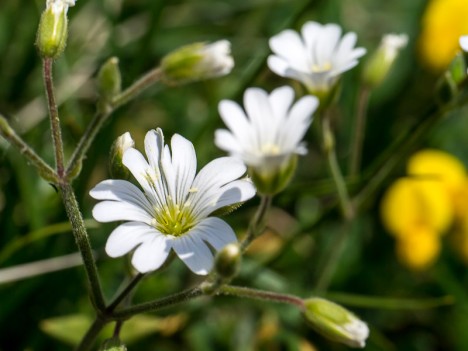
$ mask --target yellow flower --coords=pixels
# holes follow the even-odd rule
[[[447,67],[453,58],[459,47],[459,39],[461,35],[468,34],[468,1],[464,0],[432,0],[427,7],[422,19],[422,28],[419,40],[419,49],[421,57],[428,67],[436,71],[440,71]]]
[[[438,235],[428,227],[420,226],[409,229],[409,232],[401,236],[397,242],[396,250],[399,260],[406,266],[414,270],[422,270],[429,267],[433,263],[440,253],[440,239]]]

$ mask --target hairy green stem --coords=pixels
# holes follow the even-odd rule
[[[350,156],[349,173],[352,177],[358,174],[360,170],[362,153],[363,144],[366,126],[366,120],[370,94],[371,90],[367,87],[363,87],[360,91],[359,96],[356,117],[356,122],[354,131],[354,135],[350,146],[351,154]]]
[[[220,287],[217,294],[229,295],[233,295],[233,296],[259,300],[264,300],[287,304],[294,305],[300,308],[301,310],[304,309],[304,303],[302,299],[294,295],[284,294],[268,291],[230,285],[225,285]]]
[[[201,288],[197,286],[172,295],[152,301],[120,309],[117,309],[112,315],[113,320],[124,320],[129,318],[137,314],[145,312],[152,312],[157,311],[161,309],[170,307],[174,305],[179,304],[198,297],[202,296],[203,292]]]
[[[97,311],[104,311],[105,307],[105,302],[97,269],[91,246],[84,222],[76,199],[72,188],[70,184],[66,182],[60,184],[63,200],[68,217],[72,225],[72,231],[74,235],[76,243],[82,256],[85,269],[90,287],[91,299]]]
[[[326,156],[330,172],[336,188],[343,216],[347,221],[351,220],[354,215],[352,205],[342,173],[337,160],[334,136],[332,130],[331,130],[329,114],[325,113],[322,117],[322,124],[323,146]]]
[[[139,273],[133,277],[130,281],[128,285],[122,291],[106,309],[107,312],[111,312],[115,310],[115,309],[128,295],[138,284],[144,276],[144,274],[140,273]]]
[[[62,178],[64,174],[64,158],[63,143],[61,133],[60,121],[57,107],[56,102],[53,82],[52,75],[52,71],[53,59],[49,58],[43,58],[43,76],[46,93],[48,109],[49,111],[50,123],[55,155],[56,171],[59,178]]]
[[[58,178],[56,173],[22,138],[21,139],[9,124],[5,117],[0,114],[0,135],[3,137],[23,155],[37,170],[40,176],[45,180],[49,182],[56,183],[58,182]]]
[[[105,320],[100,318],[96,318],[93,323],[90,327],[78,346],[76,347],[75,351],[86,351],[91,350],[91,349],[94,344],[96,339],[103,328],[103,327],[109,322]]]
[[[253,218],[250,224],[246,235],[240,245],[241,251],[245,251],[253,240],[262,233],[265,227],[266,216],[271,206],[272,200],[272,195],[261,195],[261,201]]]

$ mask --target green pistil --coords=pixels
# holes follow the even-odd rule
[[[160,208],[155,209],[155,226],[161,233],[178,237],[189,231],[195,224],[194,216],[190,212],[189,207],[184,206],[181,210],[179,204],[170,204]]]

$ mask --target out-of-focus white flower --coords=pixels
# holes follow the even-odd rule
[[[218,147],[243,160],[251,169],[250,173],[259,191],[264,192],[277,191],[284,187],[289,179],[290,174],[283,174],[291,171],[291,159],[294,154],[305,154],[307,150],[301,141],[312,121],[312,115],[318,105],[318,99],[313,96],[306,96],[302,98],[293,105],[294,97],[294,91],[289,85],[275,89],[269,96],[264,90],[257,88],[250,88],[245,91],[244,98],[244,105],[245,111],[235,102],[228,100],[221,101],[219,105],[219,113],[229,130],[220,129],[215,132],[215,142]],[[269,190],[265,188],[268,184],[274,188]]]
[[[272,37],[269,42],[270,47],[274,54],[269,56],[268,65],[271,70],[281,76],[295,79],[301,82],[306,86],[310,93],[322,96],[330,91],[336,83],[342,73],[352,68],[358,64],[358,59],[366,53],[365,48],[355,48],[357,37],[355,33],[350,32],[341,37],[341,27],[336,24],[329,24],[323,25],[311,21],[304,24],[300,34],[293,30],[287,29]]]
[[[195,274],[204,275],[210,271],[213,265],[213,256],[207,244],[218,251],[226,245],[237,241],[235,234],[227,223],[216,217],[209,217],[215,210],[245,201],[254,196],[255,190],[250,181],[239,179],[247,170],[240,160],[230,157],[219,158],[209,163],[196,176],[196,154],[191,142],[176,133],[172,138],[171,143],[172,152],[164,142],[162,130],[158,129],[147,132],[145,140],[145,149],[148,160],[138,151],[132,147],[126,150],[123,157],[123,163],[138,181],[143,191],[126,180],[104,180],[89,192],[92,197],[102,201],[93,208],[93,217],[100,222],[127,221],[116,228],[111,234],[106,243],[106,251],[110,257],[119,257],[136,248],[132,258],[132,264],[139,272],[144,273],[158,269],[164,262],[172,249]]]
[[[382,37],[379,47],[368,61],[363,74],[364,82],[370,86],[378,86],[384,79],[386,77],[398,55],[399,51],[407,45],[408,41],[408,36],[405,34],[387,34]]]
[[[220,40],[210,44],[202,43],[196,43],[185,46],[175,50],[164,57],[161,63],[161,68],[164,75],[164,79],[170,83],[174,84],[213,78],[225,75],[231,72],[234,65],[234,61],[231,55],[229,40]]]
[[[463,35],[465,36],[461,36],[459,40],[460,48],[461,46],[462,50],[468,53],[468,35]]]

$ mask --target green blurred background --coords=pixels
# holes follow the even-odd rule
[[[182,45],[197,41],[231,40],[236,67],[229,76],[220,79],[171,88],[156,86],[117,111],[105,126],[85,161],[81,176],[74,184],[96,253],[106,296],[110,298],[125,279],[129,266],[125,258],[110,260],[103,251],[106,238],[116,224],[98,224],[91,219],[92,200],[87,193],[96,183],[109,177],[107,169],[108,153],[113,139],[129,130],[140,148],[147,129],[161,127],[167,136],[179,132],[195,144],[200,166],[223,154],[213,146],[213,131],[223,125],[217,113],[217,103],[224,98],[240,100],[246,87],[259,86],[268,90],[289,83],[300,91],[298,84],[276,76],[267,69],[268,38],[286,28],[298,29],[305,21],[334,22],[359,35],[359,45],[371,51],[376,48],[382,35],[389,32],[408,33],[410,41],[384,85],[376,90],[371,97],[363,164],[372,168],[379,155],[402,132],[419,121],[422,112],[434,98],[433,91],[437,75],[424,68],[417,56],[417,42],[422,14],[427,4],[425,0],[326,0],[308,1],[286,0],[173,1],[141,0],[78,0],[76,6],[69,9],[70,29],[67,51],[55,64],[55,74],[66,152],[69,156],[94,113],[96,94],[93,78],[100,65],[111,56],[119,57],[124,87],[156,65],[165,54]],[[446,241],[441,257],[433,267],[423,272],[412,272],[398,263],[394,253],[394,241],[381,226],[378,204],[385,187],[404,172],[404,157],[401,164],[369,201],[350,230],[350,236],[328,290],[340,302],[346,302],[340,293],[408,299],[454,296],[455,304],[427,309],[410,309],[401,304],[393,308],[362,308],[348,305],[370,325],[371,335],[365,350],[404,351],[468,350],[468,277],[466,266]],[[342,225],[334,202],[335,196],[321,151],[316,124],[308,135],[309,154],[301,159],[296,179],[288,190],[275,199],[269,223],[271,230],[253,246],[235,283],[308,297],[314,293]],[[220,350],[246,351],[251,350],[347,350],[345,346],[327,341],[307,327],[297,311],[291,307],[223,297],[201,299],[159,313],[136,318],[125,327],[123,338],[130,350],[190,350],[197,351]],[[68,350],[81,336],[93,316],[82,267],[75,267],[18,281],[0,283],[0,350]],[[76,249],[58,193],[51,185],[41,179],[19,154],[0,138],[0,278],[7,267],[75,253]],[[52,165],[53,159],[41,74],[41,65],[34,46],[36,26],[45,1],[1,0],[0,5],[0,110],[28,143]],[[440,121],[416,148],[432,147],[448,151],[458,157],[468,166],[468,127],[467,110],[460,110]],[[339,161],[346,166],[361,65],[345,75],[336,124]],[[149,276],[140,286],[133,300],[144,301],[178,291],[199,281],[178,261],[166,270]],[[258,201],[254,199],[226,219],[242,235]]]

